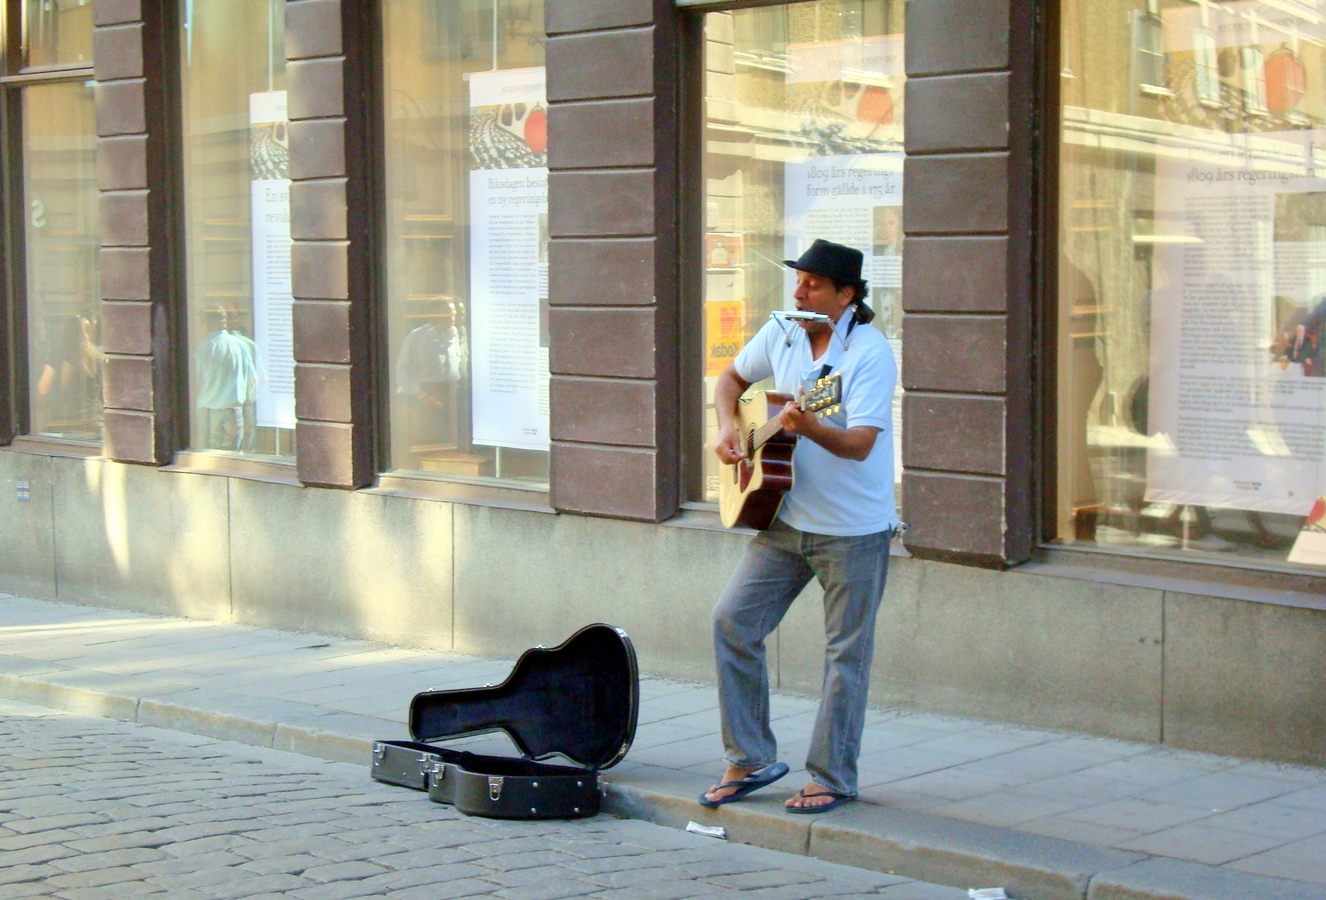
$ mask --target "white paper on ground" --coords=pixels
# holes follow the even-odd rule
[[[726,829],[720,826],[705,826],[690,820],[685,829],[688,832],[710,837],[726,840]]]

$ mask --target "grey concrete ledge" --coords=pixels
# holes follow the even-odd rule
[[[1241,873],[1210,866],[1102,848],[1076,842],[860,802],[821,816],[787,816],[778,797],[758,794],[743,802],[708,811],[694,799],[710,784],[705,777],[629,762],[603,773],[606,813],[682,829],[690,821],[725,827],[731,841],[915,879],[959,887],[1001,885],[1019,900],[1248,900],[1252,898],[1319,899],[1321,886]],[[122,720],[363,766],[365,779],[373,740],[406,738],[402,723],[300,703],[188,686],[144,676],[131,676],[0,654],[0,697],[55,709]]]
[[[1241,873],[1173,859],[1150,858],[1123,869],[1103,873],[1092,879],[1086,900],[1310,900],[1321,900],[1322,886],[1278,878]]]

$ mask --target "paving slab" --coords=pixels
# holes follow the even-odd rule
[[[1228,900],[1234,898],[1322,896],[1326,891],[1326,770],[1179,751],[1170,748],[894,709],[870,709],[861,759],[861,800],[823,816],[787,816],[781,802],[807,780],[797,763],[808,744],[816,700],[782,693],[771,699],[772,718],[792,775],[739,803],[708,811],[695,801],[723,769],[713,686],[645,676],[637,738],[627,761],[603,775],[607,813],[680,829],[690,821],[725,827],[728,840],[955,886],[1003,886],[1018,900]],[[511,662],[228,624],[172,619],[0,595],[0,698],[164,727],[177,732],[251,744],[255,753],[286,751],[366,767],[375,739],[406,739],[407,701],[414,691],[497,683],[510,671]],[[299,833],[311,841],[333,829],[324,813],[331,798],[304,779],[278,787],[236,788],[230,803],[261,810],[265,791],[279,791],[288,821],[271,824],[271,835]],[[190,858],[229,853],[228,817],[190,819],[200,838],[173,845]],[[151,853],[130,835],[94,830],[93,824],[50,832],[74,835],[80,849],[108,854]],[[135,818],[205,814],[205,796],[190,802],[162,789],[159,799],[137,797]],[[434,811],[423,797],[400,792],[400,803],[371,815],[427,825]],[[347,850],[330,863],[378,865],[403,851],[365,836],[362,850]],[[447,742],[473,752],[512,755],[511,741],[497,733]],[[0,831],[0,849],[35,851],[29,865],[51,865],[39,839]],[[43,784],[44,768],[35,760],[24,777]],[[106,781],[106,797],[126,796],[127,786]],[[796,895],[794,879],[778,886],[779,897]],[[733,874],[746,894],[765,890]],[[512,882],[513,893],[542,887]]]

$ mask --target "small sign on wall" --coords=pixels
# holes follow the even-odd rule
[[[31,485],[30,480],[24,479],[19,479],[15,481],[16,489],[16,499],[20,502],[30,502],[31,496]]]

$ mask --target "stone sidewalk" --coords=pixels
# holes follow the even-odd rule
[[[1225,900],[1319,898],[1326,894],[1326,770],[1176,751],[1160,747],[896,710],[873,710],[868,719],[861,770],[862,801],[819,817],[793,817],[782,812],[781,801],[806,782],[803,770],[740,803],[706,812],[693,799],[722,771],[713,686],[646,677],[641,684],[640,726],[627,760],[605,774],[609,812],[681,828],[689,821],[724,825],[731,840],[958,887],[1001,886],[1023,900],[1162,898]],[[498,684],[510,670],[510,662],[204,621],[163,618],[0,595],[0,698],[102,716],[366,765],[373,739],[406,739],[405,715],[417,690]],[[780,694],[772,703],[784,759],[796,768],[804,757],[816,705],[812,700]],[[513,753],[505,737],[489,735],[452,744],[484,752]]]

